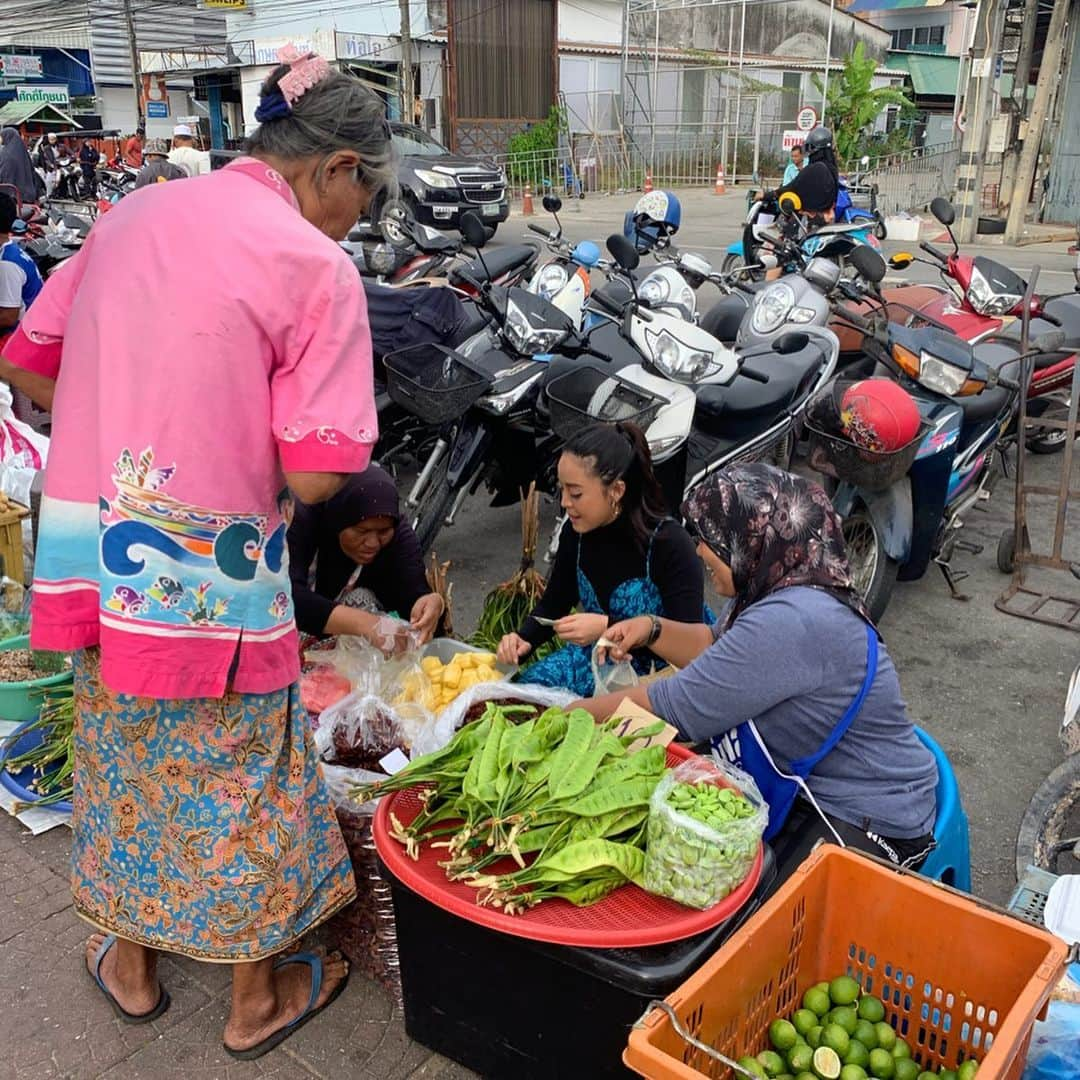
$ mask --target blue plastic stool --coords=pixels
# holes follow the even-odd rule
[[[919,870],[921,874],[965,892],[971,892],[969,828],[952,766],[943,750],[925,731],[916,727],[916,733],[921,742],[931,751],[937,764],[938,780],[935,794],[937,807],[934,835],[937,845]]]

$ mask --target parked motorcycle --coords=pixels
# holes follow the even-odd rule
[[[548,230],[535,223],[528,223],[528,229],[541,237],[553,256],[548,262],[541,264],[526,285],[529,290],[546,299],[565,312],[578,328],[584,323],[587,302],[592,290],[590,271],[602,264],[600,248],[590,240],[572,244],[563,238],[563,229],[558,217],[563,203],[558,196],[546,194],[541,204],[555,219],[556,229]]]
[[[877,300],[878,315],[870,317],[840,306],[836,314],[863,331],[867,355],[911,394],[924,420],[919,434],[907,447],[894,453],[872,454],[837,436],[816,406],[827,410],[831,400],[834,418],[841,387],[820,397],[807,411],[811,466],[840,481],[833,495],[833,504],[844,520],[844,534],[855,583],[875,621],[885,612],[896,581],[921,578],[932,561],[939,566],[954,596],[960,595],[955,585],[963,576],[950,565],[967,512],[989,497],[1002,471],[1002,437],[1014,415],[1019,384],[1002,370],[1026,358],[1016,342],[996,340],[975,346],[937,327],[917,329],[887,322],[885,302],[870,289],[866,293]],[[867,247],[853,255],[864,281],[877,284],[885,276],[885,262]],[[1038,339],[1032,352],[1057,346],[1061,332]]]
[[[956,214],[950,202],[939,196],[931,202],[931,211],[947,231],[954,249],[949,254],[924,241],[920,247],[931,259],[918,259],[904,252],[889,259],[893,269],[903,269],[918,260],[939,270],[945,283],[936,298],[920,306],[920,313],[951,328],[957,335],[973,343],[994,335],[1018,340],[1027,282],[1003,264],[984,256],[963,257],[951,228]],[[1066,336],[1061,350],[1037,357],[1028,397],[1029,425],[1025,443],[1034,453],[1055,453],[1064,448],[1065,432],[1057,428],[1039,426],[1038,419],[1043,416],[1063,419],[1068,410],[1068,390],[1071,384],[1076,352],[1080,349],[1080,271],[1075,292],[1053,297],[1034,297],[1031,306],[1031,334],[1038,335],[1060,328]],[[918,313],[908,320],[914,325],[921,323]]]

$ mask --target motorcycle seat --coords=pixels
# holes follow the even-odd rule
[[[764,384],[738,377],[728,386],[707,385],[697,388],[697,405],[695,411],[695,425],[711,435],[731,440],[740,441],[763,431],[810,389],[817,377],[824,359],[823,349],[811,339],[803,348],[787,354],[771,351],[755,350],[754,368],[769,373],[769,382]]]
[[[747,295],[735,292],[716,303],[701,317],[700,326],[720,342],[731,342],[736,339],[743,319],[749,309],[750,299]]]
[[[460,287],[468,284],[466,277],[481,282],[487,280],[490,274],[491,280],[496,280],[516,269],[526,265],[538,255],[538,248],[528,244],[519,244],[502,247],[485,254],[483,265],[478,257],[452,269],[448,278],[450,283]],[[488,268],[485,272],[484,265]]]
[[[951,399],[962,409],[965,425],[977,423],[994,416],[1002,409],[1010,397],[1011,391],[1000,387],[984,389],[980,394],[963,397],[959,397]]]
[[[1036,354],[1034,370],[1038,371],[1056,365],[1072,353],[1080,350],[1080,310],[1073,314],[1066,316],[1065,312],[1056,309],[1049,312],[1063,325],[1059,326],[1035,315],[1031,318],[1029,326],[1029,340],[1033,340],[1042,334],[1061,330],[1067,335],[1062,351]],[[1000,332],[996,337],[1020,342],[1022,329],[1020,321],[1016,320]],[[1075,329],[1071,329],[1067,318],[1077,320],[1078,324]]]
[[[1044,306],[1044,311],[1054,319],[1061,323],[1060,327],[1053,327],[1062,331],[1066,336],[1065,346],[1070,352],[1080,348],[1080,295],[1073,294],[1063,296],[1048,300]]]

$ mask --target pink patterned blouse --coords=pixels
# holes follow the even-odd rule
[[[366,307],[360,279],[342,250],[301,216],[291,190],[280,175],[254,159],[241,159],[213,175],[135,191],[95,224],[80,254],[50,280],[3,353],[14,364],[58,379],[33,588],[32,643],[37,648],[71,650],[101,644],[103,681],[114,691],[163,698],[221,696],[229,679],[237,692],[266,693],[288,686],[299,674],[285,540],[283,471],[353,472],[367,467],[377,430]]]

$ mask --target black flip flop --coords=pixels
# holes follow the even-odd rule
[[[105,955],[117,941],[116,935],[109,934],[105,939],[95,955],[93,970],[88,969],[88,972],[111,1006],[118,1017],[126,1023],[133,1025],[145,1024],[158,1018],[170,1007],[171,999],[164,987],[159,983],[159,999],[157,1005],[147,1013],[141,1014],[130,1013],[123,1008],[106,986],[100,975],[100,967]]]
[[[273,965],[275,970],[290,963],[304,963],[312,968],[312,983],[308,1004],[304,1012],[290,1023],[247,1050],[235,1050],[223,1043],[224,1050],[233,1058],[239,1060],[253,1060],[261,1057],[279,1045],[336,1000],[348,983],[350,968],[346,969],[345,976],[324,1003],[316,1009],[315,1004],[321,991],[323,976],[323,958],[316,954],[308,952],[299,952],[278,959]]]

